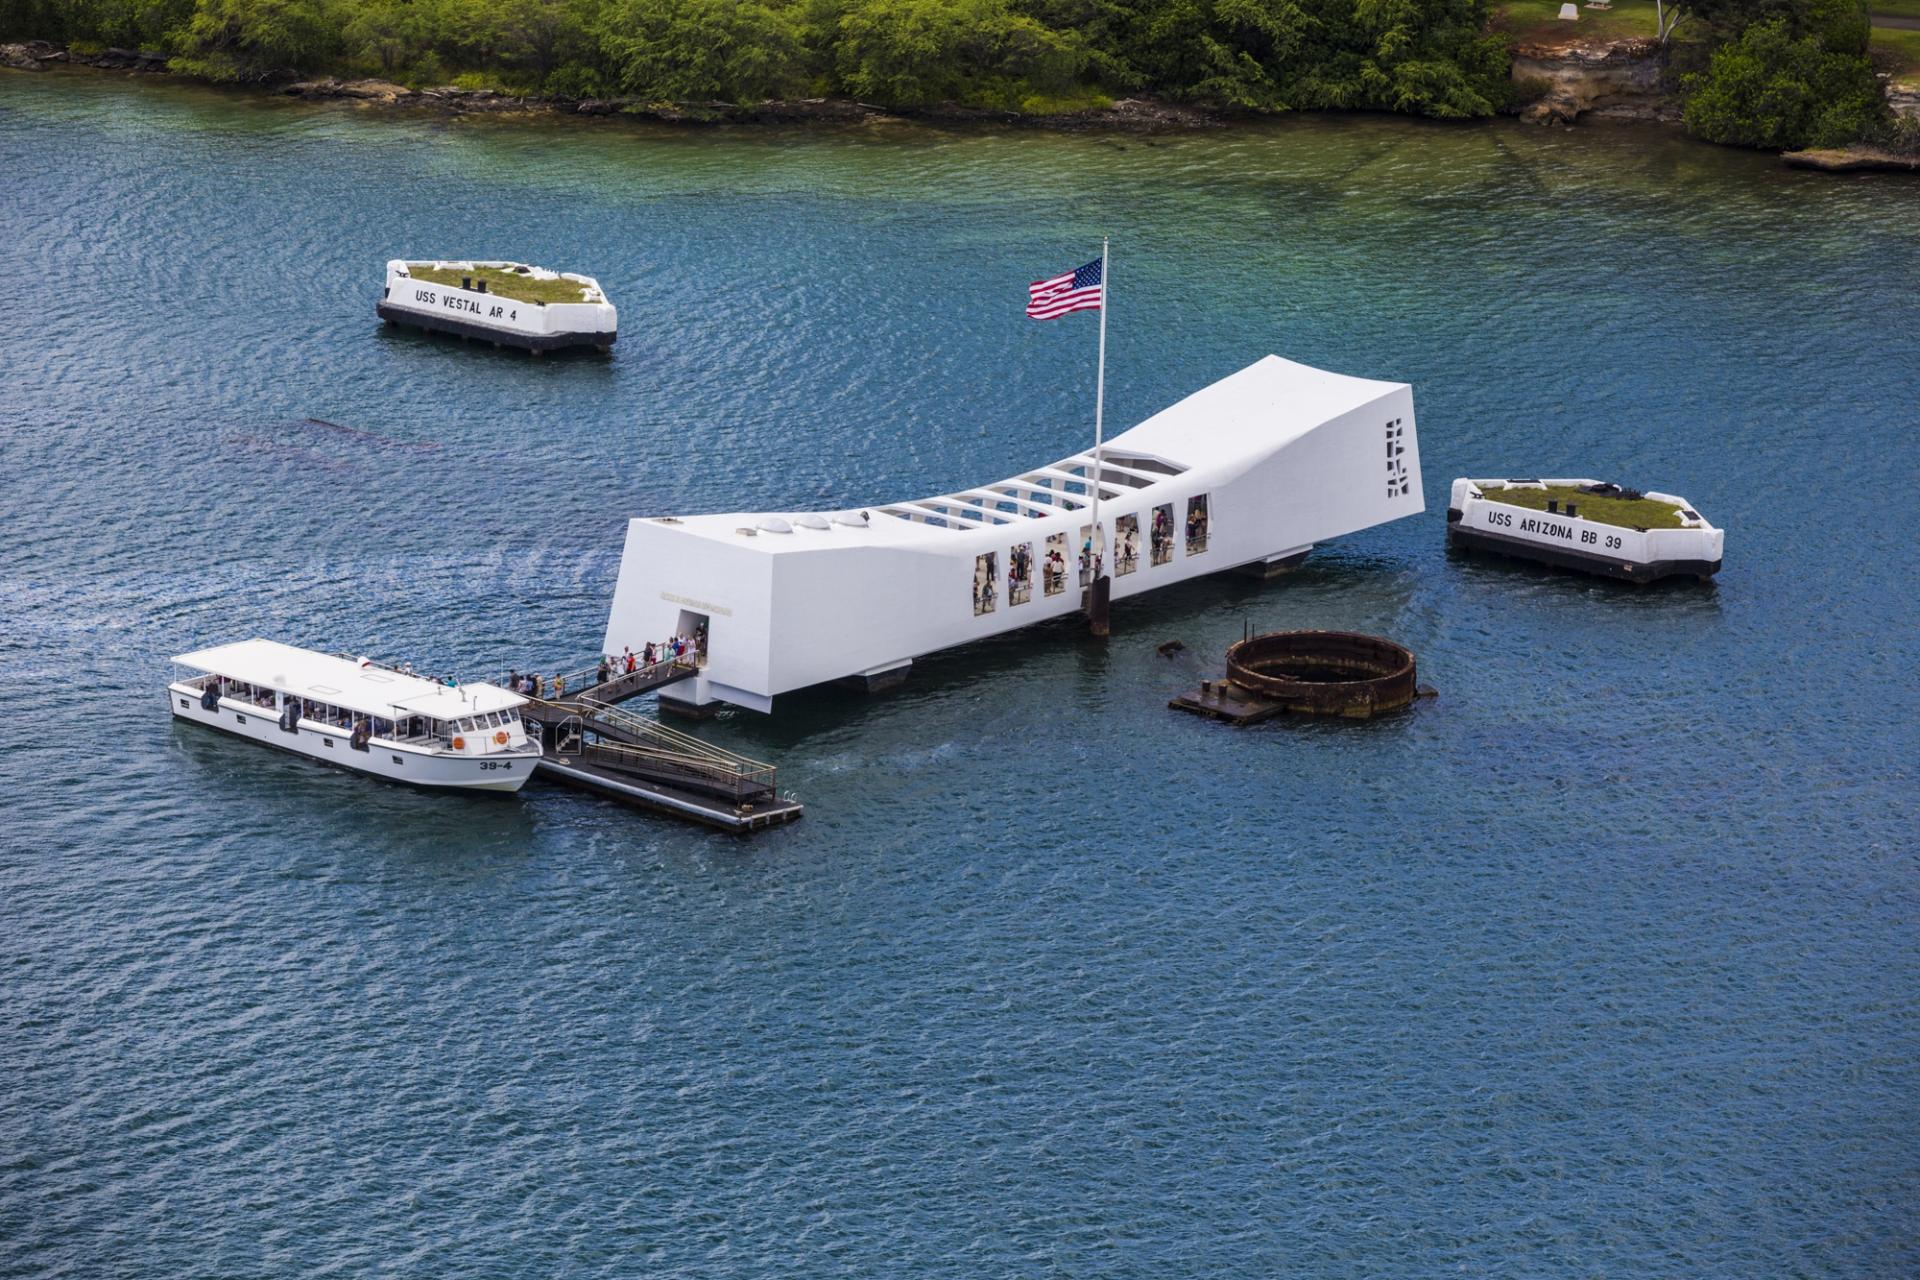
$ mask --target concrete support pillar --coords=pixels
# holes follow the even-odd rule
[[[721,704],[717,700],[695,701],[700,681],[694,681],[692,689],[685,685],[672,685],[661,688],[658,693],[658,704],[662,714],[670,714],[693,720],[705,720],[713,718],[719,712]]]
[[[1235,567],[1233,572],[1262,581],[1268,581],[1284,576],[1302,563],[1312,548],[1307,547],[1276,554]]]
[[[899,687],[905,683],[911,671],[912,661],[908,660],[900,663],[841,678],[836,683],[841,686],[868,693],[879,693]]]
[[[1106,638],[1110,633],[1110,601],[1111,579],[1104,575],[1094,579],[1091,585],[1088,602],[1088,614],[1091,632],[1095,637]]]

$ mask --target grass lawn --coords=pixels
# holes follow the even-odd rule
[[[583,286],[574,281],[563,279],[538,279],[491,267],[436,269],[426,265],[409,263],[408,269],[412,279],[448,286],[459,287],[464,276],[486,281],[488,292],[514,300],[532,303],[563,303],[584,301]]]
[[[1920,19],[1920,0],[1867,0],[1867,7],[1870,14],[1877,16],[1894,16]]]
[[[1527,39],[1609,39],[1657,36],[1656,6],[1652,0],[1615,0],[1611,10],[1591,10],[1581,6],[1578,21],[1562,21],[1558,19],[1561,0],[1506,0],[1495,5],[1490,25],[1492,30]],[[1906,2],[1920,4],[1920,0],[1893,0],[1897,3]]]
[[[1668,503],[1644,498],[1635,500],[1582,493],[1575,487],[1551,486],[1546,488],[1487,488],[1482,490],[1486,499],[1537,511],[1545,511],[1548,500],[1557,501],[1563,513],[1568,502],[1576,504],[1578,518],[1629,528],[1683,528],[1679,509]]]
[[[1920,30],[1895,29],[1875,26],[1871,33],[1869,55],[1879,69],[1893,71],[1895,81],[1909,85],[1920,85]]]

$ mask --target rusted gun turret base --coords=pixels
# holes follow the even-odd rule
[[[1390,641],[1356,633],[1303,631],[1262,634],[1234,644],[1227,652],[1228,673],[1224,679],[1203,681],[1198,690],[1173,698],[1169,707],[1236,724],[1252,724],[1283,713],[1327,715],[1364,719],[1406,707],[1418,697],[1433,695],[1418,685],[1413,653]]]

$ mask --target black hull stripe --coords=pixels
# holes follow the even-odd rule
[[[607,348],[614,344],[618,333],[568,333],[537,335],[524,334],[399,307],[382,302],[376,304],[376,314],[384,321],[455,334],[523,349],[543,351],[579,346]]]
[[[1456,523],[1448,527],[1449,544],[1636,583],[1648,583],[1673,576],[1710,577],[1721,569],[1722,561],[1686,560],[1661,560],[1639,564],[1564,548],[1541,545],[1522,539],[1466,528]]]

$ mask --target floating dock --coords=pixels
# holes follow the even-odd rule
[[[531,699],[521,713],[542,750],[535,771],[551,780],[600,793],[653,810],[728,831],[748,833],[798,820],[805,810],[798,800],[778,793],[775,766],[724,749],[620,708],[618,702],[698,676],[699,660],[682,657],[585,685],[578,693]]]

